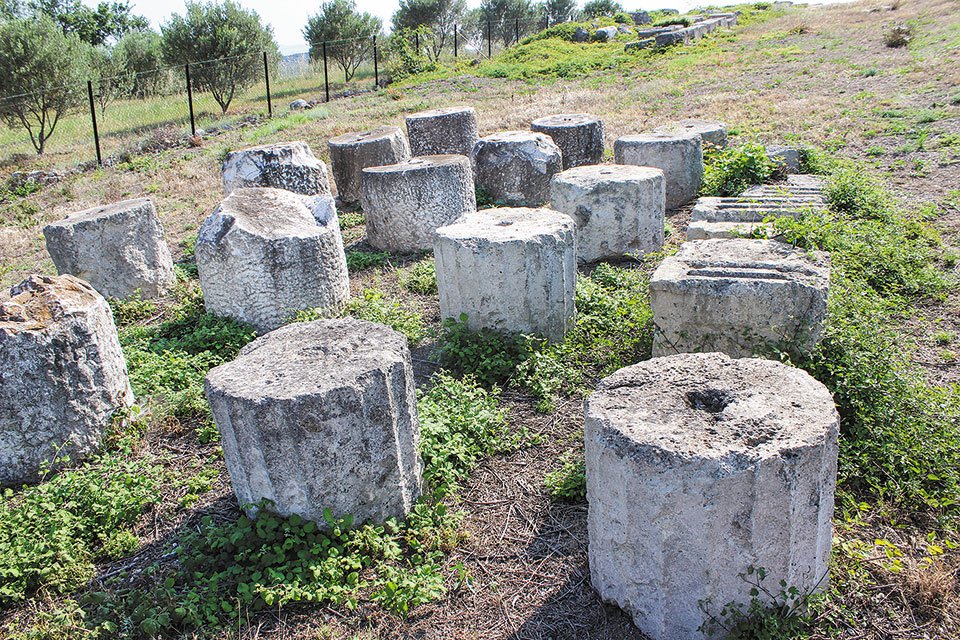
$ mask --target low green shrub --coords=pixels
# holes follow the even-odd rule
[[[718,196],[723,197],[738,196],[751,185],[761,184],[770,180],[776,170],[776,164],[769,158],[763,144],[749,143],[736,147],[708,151],[705,155],[705,171],[701,194],[705,196]]]
[[[423,295],[437,295],[438,289],[435,263],[433,258],[426,258],[403,270],[398,273],[401,286],[407,291]]]
[[[457,373],[473,375],[484,386],[490,387],[507,382],[515,373],[518,365],[529,357],[533,351],[535,341],[524,337],[487,329],[473,331],[469,329],[466,315],[462,314],[459,319],[447,318],[442,323],[440,336],[438,342],[438,354],[441,366]]]
[[[390,254],[385,252],[351,250],[346,252],[346,259],[348,270],[351,274],[366,270],[370,268],[379,267],[389,263]]]
[[[586,484],[584,455],[582,451],[567,450],[560,458],[560,467],[545,476],[544,485],[553,500],[568,502],[583,502],[586,498]]]
[[[662,27],[675,25],[679,25],[684,27],[688,27],[692,24],[690,18],[683,16],[669,16],[657,20],[653,22],[652,27]]]

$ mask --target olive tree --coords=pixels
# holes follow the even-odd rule
[[[168,90],[171,82],[169,69],[164,69],[164,62],[161,35],[153,31],[136,31],[124,35],[116,44],[113,51],[117,58],[122,61],[131,83],[130,91],[133,96],[140,98],[161,94]]]
[[[466,0],[400,0],[400,6],[392,16],[393,29],[396,33],[404,29],[413,30],[419,27],[427,27],[431,33],[428,53],[433,60],[437,60],[448,41],[453,40],[453,31],[463,19],[467,9]]]
[[[94,81],[95,91],[95,98],[102,112],[106,111],[107,106],[118,98],[131,96],[134,78],[127,70],[123,50],[117,47],[109,48],[102,46],[92,48],[90,59],[90,74]]]
[[[345,80],[349,81],[372,48],[372,37],[380,34],[383,25],[381,19],[366,12],[361,13],[356,10],[356,3],[352,0],[331,0],[320,5],[318,13],[310,17],[302,32],[310,47],[310,59],[314,61],[323,58],[323,43],[328,42],[327,51],[344,71]]]
[[[615,14],[623,11],[623,7],[617,2],[613,0],[592,0],[584,5],[583,13],[586,17],[590,18],[603,17],[601,16],[611,17]]]

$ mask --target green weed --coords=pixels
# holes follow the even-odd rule
[[[701,189],[701,195],[726,197],[739,195],[750,186],[767,182],[775,173],[777,166],[768,156],[764,145],[749,143],[737,147],[708,151],[705,155],[705,169],[703,185]]]
[[[377,252],[354,250],[346,251],[346,259],[349,273],[356,273],[368,269],[382,266],[389,263],[390,254],[385,252]]]
[[[437,295],[438,289],[435,263],[433,258],[427,258],[403,270],[398,273],[401,286],[407,291],[423,295]]]
[[[560,467],[545,476],[544,484],[552,499],[559,501],[574,502],[583,502],[586,498],[586,488],[585,463],[582,451],[567,450],[560,458]]]
[[[399,301],[387,299],[382,292],[372,288],[362,290],[360,297],[355,297],[350,300],[347,311],[348,314],[359,319],[386,325],[403,334],[407,337],[411,344],[415,345],[422,341],[428,334],[421,314],[405,307]]]

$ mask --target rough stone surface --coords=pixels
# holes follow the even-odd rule
[[[359,204],[361,197],[362,173],[363,168],[395,164],[408,160],[411,156],[409,144],[402,130],[397,127],[385,126],[370,131],[349,133],[332,138],[328,142],[332,169],[337,190],[337,194],[343,204],[348,205]]]
[[[767,151],[768,157],[773,161],[783,166],[788,174],[797,174],[800,170],[800,158],[799,149],[786,146],[768,146]]]
[[[829,285],[829,259],[826,254],[808,252],[771,240],[726,239],[685,242],[675,255],[667,258],[654,273],[649,284],[655,329],[653,351],[654,357],[687,352],[723,352],[735,358],[767,353],[773,348],[796,354],[809,353],[820,339],[826,317]]]
[[[777,232],[771,224],[760,222],[710,222],[699,220],[701,221],[691,221],[687,228],[687,240],[727,239],[734,238],[755,238],[759,237],[774,240],[780,240],[784,237]]]
[[[728,143],[728,134],[726,126],[723,122],[689,119],[655,128],[653,132],[670,134],[681,133],[692,133],[700,135],[704,145],[711,145],[716,148],[725,148]]]
[[[224,192],[227,196],[237,188],[250,187],[270,187],[282,189],[305,195],[314,195],[331,194],[326,165],[315,157],[306,142],[289,142],[258,146],[228,153],[222,165],[222,177]]]
[[[471,156],[475,172],[476,186],[485,190],[496,203],[522,206],[539,206],[547,200],[551,178],[562,169],[562,152],[550,137],[541,133],[522,131],[507,131],[480,138],[475,145]]]
[[[664,241],[664,220],[665,180],[663,172],[658,169],[625,165],[593,165],[570,169],[555,175],[551,185],[551,207],[572,217],[577,222],[577,253],[579,262],[589,262],[632,254],[643,254],[660,250]]]
[[[415,157],[403,163],[364,169],[362,199],[368,242],[377,249],[398,253],[432,249],[437,228],[452,223],[465,213],[477,210],[472,168],[469,159],[462,155],[432,155]]]
[[[758,195],[728,198],[714,197],[700,197],[691,212],[691,221],[724,222],[761,222],[770,217],[791,217],[798,218],[809,213],[824,209],[826,204],[823,198],[815,195],[791,196],[769,195]]]
[[[575,31],[573,37],[574,42],[580,43],[587,42],[590,38],[590,34],[586,29],[582,27],[578,27]]]
[[[442,318],[459,319],[462,313],[467,315],[469,329],[489,328],[500,331],[539,335],[554,341],[560,340],[573,324],[576,270],[576,248],[575,223],[569,216],[549,209],[495,208],[467,214],[454,224],[438,229],[434,251]]]
[[[163,237],[163,229],[151,199],[141,198],[89,209],[70,215],[63,220],[46,226],[43,231],[47,249],[59,273],[73,275],[89,283],[104,297],[126,298],[139,289],[144,299],[162,296],[173,284],[174,278],[172,257]]]
[[[604,150],[604,130],[602,121],[593,116],[585,114],[558,114],[534,120],[531,127],[533,131],[548,135],[562,152],[562,169],[568,169],[584,165],[596,165],[602,161]]]
[[[318,308],[325,314],[336,315],[344,308],[349,297],[349,282],[344,249],[337,216],[330,196],[304,196],[283,190],[266,188],[237,189],[206,219],[200,229],[196,246],[196,258],[206,309],[211,312],[249,323],[259,332],[272,331],[300,310]]]
[[[608,26],[596,30],[595,35],[596,39],[600,41],[607,42],[614,40],[618,34],[618,30],[616,26]]]
[[[304,110],[310,108],[310,103],[303,99],[298,99],[291,102],[289,106],[290,110]]]
[[[479,138],[476,113],[471,106],[455,106],[420,112],[405,117],[411,151],[414,156],[456,154],[470,156],[474,145]]]
[[[674,209],[695,199],[703,180],[704,168],[701,137],[695,133],[677,134],[652,133],[626,136],[615,140],[614,151],[615,163],[654,167],[663,170],[666,177],[666,209]]]
[[[89,284],[69,275],[57,276],[32,276],[12,289],[9,298],[0,299],[0,486],[16,485],[37,480],[41,465],[63,455],[77,461],[96,449],[116,410],[133,404],[133,396],[128,380],[126,366],[109,305]]]
[[[419,435],[414,380],[406,337],[382,325],[351,319],[296,323],[269,333],[243,348],[236,360],[212,369],[206,379],[206,393],[222,438],[224,456],[236,497],[242,505],[255,505],[265,499],[273,503],[269,509],[283,516],[296,515],[323,524],[323,509],[329,509],[337,516],[352,515],[356,523],[406,516],[421,493],[422,464],[417,452]]]
[[[651,640],[704,639],[700,626],[730,601],[749,606],[751,586],[742,577],[752,565],[770,572],[763,584],[778,592],[780,579],[804,592],[823,589],[827,585],[837,467],[839,418],[828,390],[807,373],[778,362],[756,359],[730,359],[720,353],[680,355],[655,359],[622,369],[602,381],[585,403],[585,443],[591,583],[604,600],[621,606]]]
[[[633,20],[635,25],[642,25],[651,23],[652,19],[648,12],[643,10],[639,11],[630,12],[630,15]]]

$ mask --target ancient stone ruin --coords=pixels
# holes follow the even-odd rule
[[[695,199],[702,183],[704,172],[704,167],[701,138],[697,133],[650,133],[620,137],[615,141],[614,150],[616,164],[626,164],[659,168],[663,171],[666,177],[666,209],[675,209]]]
[[[307,143],[299,141],[258,146],[228,153],[222,165],[222,177],[224,192],[227,196],[237,188],[252,187],[270,187],[282,189],[305,195],[331,194],[326,164],[315,157]]]
[[[162,296],[174,283],[173,263],[169,249],[164,240],[162,226],[152,201],[146,197],[92,208],[70,215],[63,220],[46,226],[43,231],[47,249],[59,273],[73,275],[87,282],[105,297],[126,298],[138,290],[146,299]]]
[[[770,159],[779,166],[788,174],[800,174],[800,152],[797,148],[785,146],[771,146],[767,148],[767,154]]]
[[[455,106],[420,112],[408,115],[405,118],[411,151],[414,156],[456,154],[470,156],[474,145],[479,138],[476,111],[470,106]]]
[[[0,485],[7,486],[36,481],[45,462],[54,468],[56,458],[68,456],[75,461],[96,450],[116,411],[132,404],[133,396],[128,379],[126,366],[109,305],[89,284],[69,275],[56,276],[32,276],[10,290],[10,297],[0,300]]]
[[[434,247],[441,317],[458,319],[466,313],[470,330],[486,328],[500,331],[538,335],[554,341],[560,340],[573,325],[576,266],[575,223],[569,216],[549,209],[496,208],[466,214],[454,224],[438,229]]]
[[[211,370],[206,379],[206,394],[222,438],[224,456],[237,500],[253,514],[262,499],[270,502],[268,509],[286,517],[295,514],[323,524],[323,509],[330,509],[335,516],[352,515],[356,524],[406,516],[421,493],[422,462],[417,452],[419,433],[414,380],[406,337],[384,326],[351,318],[292,324],[265,335],[245,347],[235,360]]]
[[[349,281],[342,238],[335,209],[329,196],[304,196],[280,189],[264,188],[235,189],[201,225],[196,246],[196,258],[206,309],[213,313],[249,323],[260,333],[279,327],[298,311],[315,308],[328,315],[337,315],[343,310],[349,297]]]
[[[486,192],[496,203],[518,206],[538,206],[547,201],[551,177],[562,169],[562,155],[558,146],[546,134],[524,131],[509,131],[490,135],[479,139],[473,148],[472,159],[475,171],[476,186]]]
[[[654,133],[674,134],[679,133],[692,133],[700,136],[705,149],[711,147],[718,149],[726,148],[728,143],[728,132],[726,126],[723,122],[692,119],[687,119],[655,128]]]
[[[626,51],[656,47],[664,47],[679,44],[685,44],[699,39],[719,28],[726,27],[731,27],[737,24],[737,13],[718,13],[696,17],[695,23],[689,26],[677,25],[669,25],[642,30],[637,33],[639,40],[625,44]]]
[[[589,561],[592,585],[604,600],[621,606],[651,640],[669,640],[708,637],[700,627],[730,601],[749,606],[751,585],[743,577],[752,566],[769,572],[764,584],[779,592],[781,580],[805,593],[826,587],[832,535],[832,519],[837,466],[839,418],[828,389],[804,371],[761,358],[733,360],[720,353],[677,355],[643,362],[620,370],[603,380],[585,402],[585,453],[588,503]]]
[[[531,127],[533,131],[548,135],[562,152],[562,169],[569,169],[577,166],[598,164],[603,160],[604,146],[604,132],[602,120],[587,114],[559,114],[533,120]]]
[[[339,199],[343,204],[348,206],[358,204],[361,198],[362,170],[368,167],[396,164],[411,158],[410,148],[406,137],[400,127],[384,126],[370,131],[348,133],[329,139],[328,144],[332,169]]]

